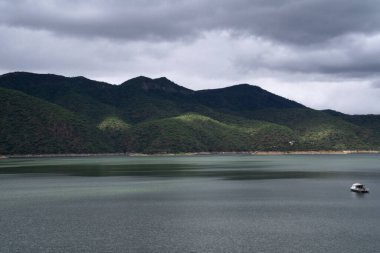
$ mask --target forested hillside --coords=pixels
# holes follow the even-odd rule
[[[164,77],[155,79],[144,77],[137,77],[118,85],[95,81],[82,77],[70,78],[56,75],[17,72],[0,75],[0,154],[86,153],[125,152],[155,153],[239,151],[335,150],[380,150],[380,115],[347,115],[333,111],[318,111],[266,91],[257,86],[242,84],[220,89],[194,91],[178,85]]]

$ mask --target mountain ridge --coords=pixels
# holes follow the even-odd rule
[[[84,128],[74,133],[85,143],[91,143],[90,136],[96,136],[98,144],[94,144],[99,152],[132,152],[136,151],[148,153],[164,152],[241,151],[275,151],[380,149],[380,115],[349,115],[329,110],[320,111],[309,108],[297,102],[282,97],[267,91],[255,85],[239,84],[223,88],[195,91],[179,85],[164,77],[152,78],[141,76],[130,79],[118,85],[95,81],[81,76],[75,77],[67,77],[51,74],[39,74],[24,72],[12,72],[0,76],[0,92],[11,97],[10,101],[18,101],[15,107],[2,107],[2,115],[7,115],[7,121],[12,121],[12,115],[29,115],[41,134],[43,125],[38,117],[39,107],[54,110],[65,110],[73,115],[66,124],[80,119],[86,122]],[[18,145],[20,137],[13,132],[0,131],[0,139],[15,139],[13,146],[0,147],[0,154],[21,153],[49,153],[49,148],[25,149]],[[37,147],[44,146],[44,138],[52,139],[51,135],[42,136],[33,141]],[[24,106],[12,90],[22,93],[30,109]],[[72,148],[61,149],[55,147],[50,149],[70,153],[79,152]],[[3,116],[0,120],[4,129],[12,129]],[[19,131],[28,135],[26,126],[18,124]],[[55,121],[68,120],[58,112]],[[102,148],[98,141],[108,144]],[[87,131],[93,134],[87,135],[81,133]],[[71,142],[70,138],[66,138],[67,143]]]

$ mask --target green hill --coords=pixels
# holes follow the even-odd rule
[[[196,152],[207,151],[211,152],[222,151],[272,150],[285,150],[289,148],[289,142],[295,138],[293,131],[286,127],[264,122],[257,122],[243,126],[224,123],[202,115],[196,114],[186,114],[175,117],[143,122],[132,127],[127,138],[128,142],[129,151],[134,151],[146,153],[169,152]]]
[[[0,153],[6,154],[23,153],[87,153],[110,152],[142,152],[146,153],[167,152],[173,153],[178,152],[222,151],[321,150],[380,149],[380,115],[347,115],[332,111],[319,111],[308,108],[298,103],[273,94],[258,87],[246,84],[211,90],[194,91],[178,85],[164,77],[154,79],[140,76],[117,85],[94,81],[83,77],[67,77],[49,74],[37,74],[22,72],[14,72],[0,76],[0,106],[1,137]]]
[[[83,153],[106,152],[111,152],[115,151],[110,142],[106,140],[102,133],[90,125],[86,120],[76,116],[74,113],[55,105],[27,95],[21,92],[0,88],[0,154],[31,154],[48,153]]]

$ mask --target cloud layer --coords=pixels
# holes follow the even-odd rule
[[[374,0],[360,1],[334,0],[297,0],[293,1],[235,0],[186,1],[182,0],[130,1],[112,0],[63,1],[45,0],[38,1],[18,0],[12,1],[0,0],[0,73],[21,70],[45,73],[49,72],[71,76],[82,75],[119,84],[126,79],[139,75],[156,76],[166,76],[182,85],[195,89],[216,88],[244,82],[259,85],[266,89],[318,109],[330,108],[348,113],[380,113],[380,88],[380,8],[380,3]]]

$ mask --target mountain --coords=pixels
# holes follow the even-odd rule
[[[268,92],[259,87],[246,84],[237,85],[220,89],[204,90],[196,92],[196,97],[198,102],[204,105],[214,109],[222,110],[223,112],[236,114],[244,116],[249,116],[253,111],[268,108],[282,109],[291,108],[306,108],[303,105]]]
[[[38,74],[23,72],[14,72],[0,76],[0,140],[0,154],[78,153],[129,152],[157,153],[162,152],[195,152],[208,151],[317,150],[380,149],[380,115],[348,115],[329,110],[325,111],[314,110],[296,102],[276,95],[256,86],[244,84],[218,89],[194,91],[181,86],[164,77],[154,79],[142,76],[131,79],[119,85],[113,85],[88,79],[84,77],[67,77],[49,74]]]
[[[154,79],[142,76],[141,76],[134,78],[127,81],[121,84],[122,87],[125,87],[131,90],[141,90],[151,92],[160,92],[166,94],[171,94],[175,93],[176,94],[190,94],[194,92],[194,91],[178,85],[171,81],[165,77],[162,77]]]

